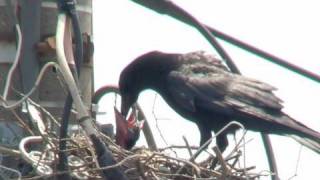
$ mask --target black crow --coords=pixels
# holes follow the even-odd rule
[[[234,120],[239,122],[247,129],[269,134],[274,134],[291,136],[300,143],[320,154],[320,133],[316,132],[290,117],[281,111],[282,107],[282,101],[272,93],[277,89],[272,86],[254,79],[231,73],[221,62],[213,56],[206,54],[202,51],[193,52],[185,54],[170,54],[157,51],[153,51],[145,54],[137,58],[126,67],[121,73],[119,83],[120,93],[122,98],[121,111],[122,115],[126,116],[130,107],[137,101],[140,92],[146,89],[152,89],[159,93],[164,99],[174,110],[185,118],[193,122],[198,126],[201,138],[200,145],[204,144],[207,140],[211,138],[211,131],[217,132],[230,122]],[[224,151],[228,144],[227,134],[234,133],[237,127],[232,127],[221,133],[216,140],[217,144],[221,151]]]

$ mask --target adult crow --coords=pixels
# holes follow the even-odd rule
[[[159,93],[164,99],[174,110],[185,118],[197,124],[201,136],[200,145],[204,144],[207,140],[211,138],[211,131],[217,132],[231,121],[235,120],[243,124],[246,129],[267,133],[290,136],[305,146],[320,154],[320,133],[316,132],[290,117],[281,111],[282,107],[281,100],[272,93],[276,88],[260,81],[232,73],[217,59],[200,51],[183,54],[170,54],[157,51],[153,51],[139,57],[129,64],[121,73],[119,83],[120,93],[122,97],[121,112],[123,116],[126,116],[130,108],[137,100],[140,92],[146,89],[152,89]],[[237,127],[231,127],[221,133],[216,140],[217,144],[221,151],[224,151],[228,144],[227,134],[236,132]]]

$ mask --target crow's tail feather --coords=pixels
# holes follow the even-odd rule
[[[289,116],[285,114],[283,114],[278,122],[285,126],[289,128],[290,129],[286,132],[288,133],[282,133],[285,134],[287,136],[292,138],[299,143],[304,146],[310,149],[319,154],[320,154],[320,133],[308,127],[300,122],[295,120]]]
[[[296,136],[298,135],[294,135],[290,134],[292,135],[286,135],[292,138],[299,143],[304,146],[310,149],[319,154],[320,154],[320,139],[318,139],[316,140],[304,137]]]

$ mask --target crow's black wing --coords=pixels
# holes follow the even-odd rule
[[[227,105],[229,104],[224,103],[226,94],[226,90],[229,85],[226,77],[221,76],[218,78],[212,79],[208,79],[203,77],[199,77],[187,75],[182,72],[174,71],[169,74],[167,81],[168,85],[167,86],[171,97],[173,98],[174,103],[179,105],[189,111],[196,112],[198,107],[203,107],[214,110],[214,112],[228,113],[229,114],[232,109]]]
[[[267,111],[280,112],[282,107],[281,103],[282,101],[274,95],[272,91],[276,89],[270,85],[259,81],[230,73],[218,60],[211,56],[204,55],[202,52],[194,52],[182,56],[180,68],[170,73],[167,80],[169,90],[176,103],[182,106],[190,111],[194,111],[198,108],[205,108],[217,112],[225,113],[231,115],[235,111],[252,114],[253,112],[257,114],[257,116],[268,116]]]
[[[179,69],[170,73],[167,78],[168,93],[170,94],[172,103],[177,105],[185,111],[194,112],[198,110],[206,110],[206,112],[218,113],[239,121],[248,129],[256,131],[261,131],[269,133],[284,134],[296,134],[301,136],[319,140],[319,134],[302,124],[289,117],[281,111],[282,107],[281,100],[272,93],[277,88],[262,82],[242,76],[230,73],[226,70],[214,65],[208,66],[207,62],[202,64],[200,60],[199,63],[192,62],[181,65]]]
[[[272,93],[277,89],[272,86],[262,82],[242,76],[230,73],[225,69],[213,64],[207,64],[208,60],[204,63],[200,60],[198,64],[194,62],[182,64],[177,70],[170,73],[167,78],[167,82],[168,92],[172,98],[173,103],[178,105],[186,111],[195,112],[199,109],[204,109],[208,112],[216,113],[225,115],[235,119],[242,123],[247,128],[251,130],[280,134],[294,134],[303,137],[309,138],[316,141],[316,145],[303,144],[320,153],[320,134],[297,121],[293,119],[281,111],[282,107],[281,102],[283,102]]]

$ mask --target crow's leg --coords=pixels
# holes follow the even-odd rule
[[[228,143],[227,134],[222,133],[218,135],[216,139],[216,143],[218,147],[222,154],[224,151],[225,151],[228,145]]]
[[[205,126],[200,123],[197,123],[200,133],[200,146],[201,146],[207,142],[212,136],[211,131],[211,129]],[[208,147],[208,146],[209,145],[205,146]]]
[[[228,143],[227,134],[222,133],[218,135],[216,139],[216,142],[217,146],[221,152],[222,153],[224,152],[228,145]],[[215,168],[218,162],[218,159],[216,158],[214,158],[211,164],[211,167],[209,168],[213,169]]]

